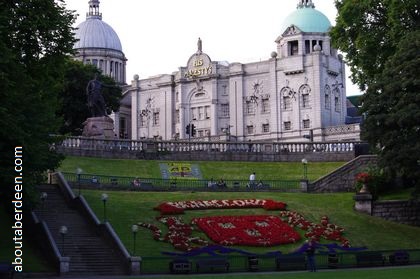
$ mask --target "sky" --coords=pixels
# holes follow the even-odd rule
[[[100,11],[102,15],[102,20],[109,24],[117,33],[122,44],[123,51],[127,59],[127,84],[131,81],[136,73],[141,79],[161,74],[171,74],[187,64],[188,59],[197,49],[197,41],[200,36],[202,40],[203,50],[214,61],[222,61],[246,63],[267,60],[272,52],[277,50],[275,40],[283,31],[279,29],[285,17],[296,9],[298,0],[148,0],[100,0]],[[67,9],[75,11],[78,15],[74,28],[86,19],[86,14],[88,10],[88,0],[65,0]],[[324,13],[334,26],[337,12],[333,0],[314,0],[315,8]],[[358,88],[348,78],[346,82],[347,96],[360,94]],[[345,75],[351,75],[348,67]]]

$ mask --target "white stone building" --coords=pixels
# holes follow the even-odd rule
[[[203,50],[203,42],[199,39],[197,45],[197,51],[191,55],[184,66],[172,74],[164,74],[142,79],[137,76],[124,89],[124,95],[119,112],[114,114],[116,134],[134,140],[150,138],[168,140],[178,139],[207,140],[270,141],[320,141],[359,140],[359,125],[346,125],[347,107],[345,87],[345,70],[343,58],[331,46],[329,31],[331,25],[327,17],[316,9],[311,0],[300,0],[296,10],[285,18],[276,40],[277,48],[266,61],[245,64],[214,61]],[[121,71],[117,78],[124,77],[125,57],[119,47],[120,59],[118,63]],[[195,134],[187,134],[187,127],[190,123],[195,126]],[[79,53],[87,53],[88,48],[78,47]],[[90,1],[89,4],[99,5],[99,1]],[[119,37],[112,34],[111,38],[114,42]],[[97,11],[92,14],[99,20]],[[101,61],[99,55],[96,60]],[[93,56],[89,56],[92,62]]]

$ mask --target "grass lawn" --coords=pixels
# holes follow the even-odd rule
[[[353,278],[362,279],[395,279],[399,278],[410,279],[416,279],[420,278],[420,267],[416,266],[411,266],[403,268],[363,269],[327,270],[314,273],[304,272],[286,272],[266,273],[268,274],[260,273],[254,274],[250,273],[230,274],[206,275],[192,275],[184,276],[184,278],[193,279],[228,279],[232,278],[261,279],[276,279],[280,278],[285,279],[305,279],[309,278],[318,279],[355,279]],[[132,279],[151,278],[168,279],[183,278],[179,276],[158,276],[160,277],[152,276],[133,277]]]
[[[331,222],[336,224],[345,229],[344,236],[349,239],[352,246],[358,247],[365,246],[372,250],[405,249],[411,249],[420,248],[420,228],[390,222],[363,214],[355,212],[353,208],[354,202],[352,193],[325,194],[284,193],[223,193],[181,192],[170,193],[144,192],[127,192],[107,191],[109,198],[107,204],[107,217],[125,245],[130,251],[132,247],[132,240],[131,225],[140,222],[153,223],[159,226],[165,235],[166,230],[165,226],[154,219],[160,214],[152,208],[165,201],[195,200],[230,199],[244,199],[248,198],[271,199],[286,202],[289,210],[297,211],[308,220],[318,223],[323,215],[328,215]],[[153,240],[150,230],[140,228],[137,238],[137,254],[144,256],[161,256],[161,251],[175,251],[171,245]],[[277,214],[273,212],[268,213],[262,209],[231,209],[229,210],[204,210],[188,211],[180,217],[187,223],[194,217],[218,215]],[[103,205],[100,197],[102,192],[95,190],[84,190],[83,194],[99,218],[103,219]],[[238,247],[250,251],[261,253],[278,250],[284,253],[291,252],[302,244],[304,239],[298,243],[266,248]],[[194,235],[204,236],[205,235],[196,231]]]
[[[192,164],[198,164],[204,179],[214,178],[216,180],[220,178],[227,179],[247,180],[252,172],[256,172],[257,180],[297,180],[302,178],[303,172],[303,168],[301,162],[189,162]],[[81,168],[84,173],[103,175],[124,176],[146,178],[161,178],[159,167],[160,161],[142,160],[104,159],[99,158],[81,157],[67,157],[62,163],[59,170],[65,172],[75,172],[77,168]],[[308,162],[308,179],[312,181],[317,179],[342,166],[345,162]]]

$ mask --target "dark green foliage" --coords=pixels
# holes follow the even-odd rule
[[[419,2],[415,0],[402,1],[398,0],[364,0],[360,1],[344,0],[337,0],[336,5],[338,9],[337,24],[332,30],[331,35],[336,47],[345,52],[348,63],[351,68],[353,81],[358,84],[361,89],[367,91],[362,98],[361,112],[367,117],[362,127],[362,139],[366,140],[376,148],[385,177],[401,178],[404,185],[408,187],[415,185],[418,191],[420,187],[420,83],[419,78],[420,58],[420,38],[419,34],[420,20]]]
[[[98,74],[98,78],[105,86],[101,89],[105,100],[107,113],[118,110],[121,97],[121,88],[117,86],[115,81],[111,78],[107,76],[101,75],[99,70],[92,65],[85,65],[80,62],[72,60],[67,61],[64,79],[64,87],[60,95],[60,103],[57,115],[63,118],[63,123],[60,129],[60,134],[82,135],[81,134],[83,127],[82,123],[91,116],[87,103],[87,99],[86,88],[89,81],[94,77],[95,73]]]
[[[0,200],[14,193],[14,177],[20,173],[14,173],[14,154],[16,146],[23,146],[23,176],[25,196],[33,190],[33,185],[39,182],[42,174],[48,169],[54,169],[62,157],[49,148],[53,140],[48,134],[56,133],[61,120],[54,115],[58,105],[58,95],[62,88],[64,64],[66,57],[71,53],[74,42],[72,25],[74,21],[73,11],[67,11],[62,1],[44,0],[20,0],[18,1],[2,1],[0,12],[0,156]],[[30,199],[26,199],[25,205],[30,205]]]

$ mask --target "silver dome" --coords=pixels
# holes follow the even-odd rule
[[[75,33],[75,37],[78,41],[74,44],[74,49],[93,48],[101,48],[117,50],[122,52],[122,47],[121,42],[117,34],[112,27],[97,17],[92,17],[79,24]]]

